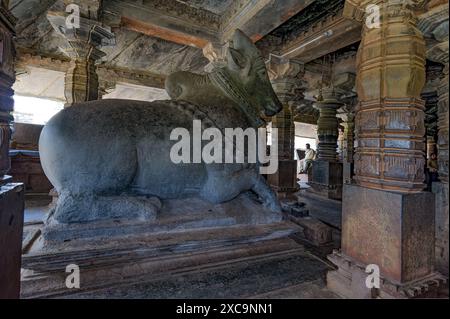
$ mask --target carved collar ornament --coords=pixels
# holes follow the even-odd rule
[[[250,96],[243,87],[237,84],[232,77],[229,72],[226,68],[215,68],[208,76],[212,82],[216,86],[221,90],[223,94],[229,98],[238,105],[239,109],[243,112],[250,122],[253,127],[260,127],[266,124],[264,120],[258,115],[259,107],[251,102],[252,100]]]

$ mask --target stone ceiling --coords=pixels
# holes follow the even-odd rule
[[[204,9],[212,12],[219,15],[225,12],[226,9],[232,4],[233,0],[177,0],[178,2],[185,3],[192,7],[197,8],[202,8]]]
[[[318,34],[331,28],[335,31],[332,37],[319,41],[288,57],[314,65],[309,68],[311,83],[317,83],[315,63],[318,58],[329,53],[359,41],[360,28],[342,17],[343,0],[176,0],[103,0],[102,22],[111,28],[116,38],[116,45],[102,48],[106,55],[99,64],[104,68],[128,70],[132,73],[144,72],[162,77],[179,70],[202,73],[209,61],[203,56],[202,47],[206,42],[223,43],[236,28],[240,28],[254,40],[265,56],[270,53],[282,54],[300,43],[308,42]],[[54,30],[47,18],[48,11],[65,12],[64,0],[10,0],[10,8],[14,16],[18,17],[17,32],[17,43],[19,55],[23,53],[67,61],[67,58],[59,48],[64,44],[62,37]],[[19,93],[34,76],[38,76],[38,71],[34,70],[21,76],[21,84],[16,85]],[[316,112],[309,103],[296,106],[300,112],[316,118]],[[59,87],[45,87],[38,89],[55,97],[55,91],[61,92]],[[46,77],[55,77],[56,73],[45,73]],[[147,85],[137,81],[131,81],[132,85],[140,84]],[[54,70],[51,62],[47,67]],[[342,37],[350,39],[341,42]],[[63,67],[56,71],[64,72]],[[154,87],[162,88],[160,84]],[[159,78],[156,82],[161,83]]]

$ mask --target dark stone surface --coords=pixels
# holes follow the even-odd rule
[[[439,182],[434,182],[432,185],[432,190],[436,197],[435,200],[436,205],[435,208],[435,221],[436,229],[435,227],[436,245],[436,269],[442,273],[448,276],[449,272],[449,187],[447,183]]]
[[[297,170],[297,160],[279,160],[278,165],[278,171],[274,174],[267,175],[267,180],[270,186],[276,190],[281,192],[286,191],[295,191],[298,187],[296,182]]]
[[[326,198],[340,200],[342,197],[343,171],[343,167],[342,163],[325,161],[319,160],[313,161],[312,170],[312,175],[311,179],[308,183],[311,187],[313,191],[326,197]]]
[[[71,298],[154,298],[158,299],[175,298],[244,298],[312,281],[323,277],[328,267],[322,262],[308,254],[298,253],[295,254],[269,258],[265,260],[250,261],[236,263],[205,271],[197,271],[177,276],[162,277],[156,280],[108,288],[95,291],[70,295]]]
[[[400,283],[418,279],[432,272],[434,261],[434,197],[433,193],[423,192],[412,194],[405,194],[371,189],[355,185],[344,185],[342,212],[342,252],[348,256],[363,264],[376,264],[380,267],[381,275]]]
[[[24,184],[12,183],[0,186],[0,299],[9,298],[18,298],[20,291],[20,271],[21,263],[22,241],[24,203]]]
[[[172,136],[173,129],[177,128],[189,132],[190,139],[194,135],[193,120],[199,120],[202,124],[201,130],[212,127],[223,133],[226,128],[256,128],[263,124],[261,113],[271,116],[280,111],[282,106],[271,86],[264,63],[252,41],[237,29],[229,48],[227,66],[216,68],[207,76],[184,72],[172,73],[166,80],[167,92],[173,100],[148,102],[115,99],[93,101],[77,104],[60,112],[50,119],[42,131],[39,144],[42,166],[45,173],[60,195],[51,221],[65,224],[127,217],[140,220],[155,220],[158,211],[147,197],[157,197],[161,199],[168,199],[199,196],[213,203],[226,202],[249,190],[256,192],[272,210],[281,213],[281,209],[276,196],[259,173],[257,163],[207,163],[202,160],[193,163],[191,156],[199,152],[192,147],[189,151],[189,163],[175,163],[171,158],[171,149],[180,139],[179,135]],[[226,143],[222,137],[221,146]],[[203,146],[210,142],[203,140]]]

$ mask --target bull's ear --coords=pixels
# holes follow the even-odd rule
[[[242,53],[235,49],[229,46],[228,51],[228,64],[230,68],[239,71],[246,68],[248,62],[246,58]]]

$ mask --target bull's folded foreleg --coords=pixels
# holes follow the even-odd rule
[[[260,174],[256,174],[254,178],[254,184],[252,189],[262,200],[264,205],[270,209],[274,212],[281,212],[281,206],[279,201],[275,193],[269,186],[264,178]]]
[[[55,208],[51,211],[46,222],[48,224],[61,223],[65,224],[74,223],[83,223],[93,221],[117,219],[138,220],[146,221],[155,219],[158,212],[161,207],[161,203],[157,197],[147,196],[128,195],[124,193],[119,195],[103,195],[86,192],[76,194],[62,191],[60,194]]]

